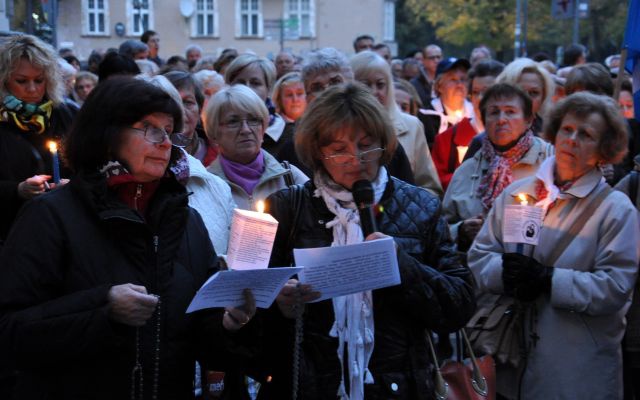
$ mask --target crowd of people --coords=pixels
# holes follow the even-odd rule
[[[152,30],[103,53],[95,50],[85,63],[66,48],[58,52],[30,34],[5,38],[0,48],[0,399],[130,399],[434,399],[436,386],[430,338],[436,340],[439,357],[452,357],[451,335],[468,325],[480,299],[490,295],[511,299],[524,309],[518,367],[496,360],[497,399],[640,399],[640,304],[638,282],[640,255],[639,182],[640,166],[640,127],[634,117],[631,79],[612,55],[603,64],[587,61],[587,49],[579,45],[567,47],[560,67],[543,54],[504,63],[492,58],[492,50],[480,45],[466,58],[446,57],[435,43],[397,60],[387,45],[366,34],[353,40],[353,56],[328,47],[299,55],[283,50],[273,59],[228,48],[215,58],[196,45],[187,46],[184,56],[159,57],[159,34]],[[293,277],[283,286],[271,308],[258,309],[252,291],[244,290],[242,305],[184,313],[198,290],[216,271],[226,269],[233,209],[255,210],[258,201],[266,201],[266,210],[279,222],[269,266],[295,266],[293,249],[342,246],[389,238],[394,241],[401,284],[320,301],[317,289]],[[516,205],[529,204],[541,211],[535,244],[513,243],[510,223]],[[365,234],[353,193],[357,181],[371,182],[376,232]]]

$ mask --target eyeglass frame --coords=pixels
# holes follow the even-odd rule
[[[239,123],[238,127],[230,126],[228,122],[221,122],[220,121],[219,126],[224,127],[230,129],[241,129],[243,125],[243,123],[246,123],[249,129],[253,129],[264,126],[264,120],[261,119],[256,117],[251,117],[253,118],[238,118],[238,121],[231,122],[234,123],[232,124]],[[258,123],[259,121],[259,125],[253,125],[250,123],[250,119],[253,123]]]
[[[164,139],[169,139],[170,142],[171,140],[170,134],[165,129],[157,127],[151,124],[149,124],[144,128],[138,128],[131,126],[127,128],[140,132],[142,132],[144,139],[148,142],[156,145],[161,144],[166,140]],[[150,128],[161,131],[163,132],[163,136],[161,140],[156,142],[157,141],[150,140],[148,134],[147,136],[147,132]]]
[[[364,164],[369,163],[380,160],[384,154],[385,148],[381,147],[376,148],[372,149],[361,152],[356,155],[351,154],[347,153],[337,153],[327,156],[323,155],[322,160],[330,160],[334,164],[340,166],[349,165],[355,157],[359,163]],[[380,154],[378,158],[370,160],[363,160],[362,156],[376,151],[380,151]],[[346,156],[350,157],[348,162],[343,163],[339,163],[335,161],[335,157]]]

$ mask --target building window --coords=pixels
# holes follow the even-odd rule
[[[217,0],[196,0],[196,7],[195,18],[192,19],[192,36],[218,36],[218,9]]]
[[[262,0],[237,0],[237,5],[238,9],[237,15],[239,15],[239,36],[263,36],[262,6]]]
[[[127,0],[128,34],[130,36],[140,36],[146,31],[153,28],[153,0]]]
[[[287,0],[285,8],[285,21],[284,25],[288,37],[293,37],[298,38],[302,37],[307,38],[315,36],[315,7],[314,0]]]
[[[384,16],[383,37],[384,42],[395,42],[395,1],[391,0],[385,0],[384,5]]]
[[[86,35],[108,35],[108,0],[83,0],[83,33]]]

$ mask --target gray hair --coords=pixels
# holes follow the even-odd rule
[[[302,68],[302,76],[303,82],[307,82],[316,76],[324,73],[338,71],[348,80],[353,80],[353,75],[351,67],[346,56],[342,53],[334,48],[327,47],[311,52],[306,58]]]
[[[202,53],[203,51],[202,47],[196,44],[191,44],[185,48],[185,55],[188,55],[188,53],[194,50],[198,51],[198,52]]]
[[[262,71],[265,77],[265,82],[269,93],[275,84],[276,72],[275,67],[272,61],[266,58],[262,58],[252,54],[241,54],[231,62],[227,68],[224,75],[226,84],[230,84],[242,70],[252,64],[257,64]]]
[[[135,55],[141,52],[148,51],[148,45],[138,40],[129,39],[123,42],[120,46],[118,52],[121,55],[129,57],[133,59]]]
[[[0,48],[0,88],[0,96],[3,98],[10,94],[6,87],[6,84],[10,76],[15,70],[20,60],[25,59],[35,66],[43,69],[46,85],[46,97],[56,105],[62,104],[64,93],[64,88],[55,50],[49,45],[32,35],[18,35],[4,40]]]

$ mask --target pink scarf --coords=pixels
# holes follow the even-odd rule
[[[482,157],[490,161],[489,167],[487,172],[482,179],[477,193],[480,197],[485,210],[489,210],[497,196],[513,181],[512,168],[529,150],[533,144],[533,134],[529,129],[517,142],[514,146],[503,152],[498,152],[490,141],[488,135],[483,138],[481,151]]]

